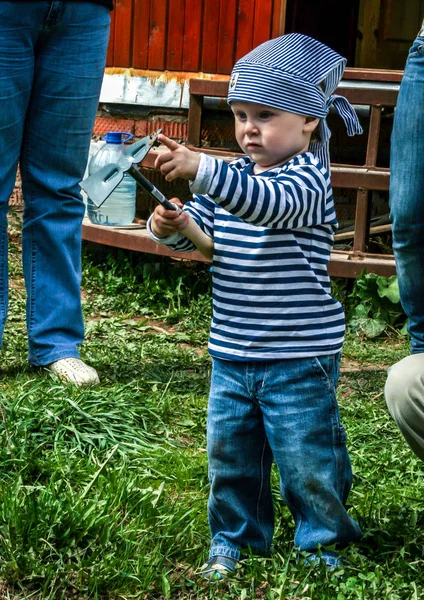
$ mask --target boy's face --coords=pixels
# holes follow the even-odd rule
[[[309,146],[311,134],[318,124],[319,120],[259,104],[244,102],[231,102],[231,108],[235,116],[235,132],[237,141],[242,149],[255,163],[254,172],[259,173],[279,165],[283,164],[296,155],[307,150]]]

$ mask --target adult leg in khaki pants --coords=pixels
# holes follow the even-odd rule
[[[408,356],[392,366],[389,370],[385,388],[386,401],[391,414],[408,444],[418,457],[424,460],[424,353],[416,353]]]

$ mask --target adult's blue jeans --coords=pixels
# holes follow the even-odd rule
[[[411,353],[424,352],[424,133],[424,37],[417,37],[409,53],[400,89],[395,115],[391,143],[391,168],[390,201],[391,218],[393,226],[393,247],[396,263],[402,305],[409,319],[409,332],[411,336]]]
[[[22,241],[23,265],[27,297],[27,319],[29,362],[34,365],[44,365],[65,357],[78,357],[77,345],[82,342],[84,334],[80,294],[81,272],[81,231],[84,208],[79,186],[85,169],[104,71],[109,33],[110,17],[108,8],[88,2],[40,1],[0,1],[0,276],[0,333],[3,334],[8,303],[7,256],[7,221],[8,199],[13,190],[18,162],[20,166],[24,201]]]
[[[212,542],[211,556],[222,555],[238,560],[242,549],[247,548],[266,555],[270,551],[274,528],[274,515],[270,481],[271,466],[274,458],[279,470],[281,493],[295,520],[295,545],[302,551],[315,552],[319,546],[338,545],[342,547],[361,537],[360,527],[347,513],[345,506],[352,479],[350,462],[346,448],[346,433],[340,421],[335,391],[339,372],[339,354],[319,357],[293,359],[270,362],[242,362],[214,359],[210,392],[207,431],[210,486],[208,510]],[[331,553],[326,561],[331,563]]]

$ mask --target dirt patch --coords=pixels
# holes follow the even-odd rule
[[[29,597],[25,595],[16,595],[13,589],[5,583],[0,582],[0,600],[21,600],[24,598]],[[32,600],[37,600],[38,596],[31,595]]]
[[[175,326],[170,326],[160,321],[156,320],[151,320],[144,316],[135,316],[130,318],[122,320],[122,324],[126,325],[129,327],[134,326],[138,326],[141,322],[144,329],[147,330],[151,330],[156,333],[161,334],[172,335],[175,331]],[[114,317],[114,314],[103,313],[101,312],[94,316],[91,316],[85,320],[89,321],[96,322],[100,320]]]
[[[341,373],[350,373],[366,371],[386,371],[390,365],[384,364],[380,364],[363,362],[347,359],[342,357],[340,369]]]
[[[207,354],[207,348],[202,348],[194,347],[189,344],[185,343],[183,343],[178,345],[178,347],[184,350],[188,350],[191,351],[200,356]]]

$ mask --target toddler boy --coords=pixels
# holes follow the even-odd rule
[[[325,119],[332,104],[346,122],[349,134],[362,133],[355,112],[345,98],[332,95],[342,75],[346,61],[334,51],[312,38],[299,34],[288,34],[264,43],[237,62],[230,78],[228,101],[235,116],[236,138],[245,155],[230,164],[209,155],[193,152],[162,135],[161,139],[170,151],[157,157],[156,165],[169,181],[179,176],[189,180],[194,197],[180,213],[157,207],[148,224],[152,238],[179,251],[193,251],[193,244],[180,233],[190,215],[213,241],[213,316],[208,347],[213,360],[207,427],[210,491],[208,509],[211,538],[210,558],[202,570],[207,578],[218,579],[235,570],[243,549],[269,554],[275,525],[270,480],[273,459],[279,468],[281,493],[295,520],[295,545],[315,558],[318,547],[324,547],[321,557],[330,567],[338,564],[337,554],[325,550],[325,546],[343,547],[361,537],[360,526],[348,515],[345,506],[352,479],[344,429],[340,422],[336,391],[345,324],[342,306],[332,296],[327,268],[337,223],[329,174],[328,140],[330,135]]]

